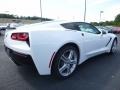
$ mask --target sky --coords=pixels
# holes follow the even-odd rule
[[[63,20],[72,20],[83,21],[84,15],[84,6],[85,0],[41,0],[42,4],[42,7],[43,17],[54,19]],[[100,18],[100,11],[101,11],[105,12],[101,14],[101,21],[107,21],[114,20],[116,15],[120,13],[120,0],[86,0],[87,2],[86,20],[88,22],[99,22]],[[20,16],[40,16],[40,0],[0,0],[0,13],[14,14]]]

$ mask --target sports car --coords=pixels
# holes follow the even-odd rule
[[[115,53],[117,45],[117,37],[116,35],[99,30],[97,28],[90,24],[85,22],[69,21],[48,21],[46,22],[45,22],[27,25],[19,27],[15,30],[6,33],[5,36],[4,40],[5,50],[7,53],[10,59],[16,63],[18,65],[34,65],[40,75],[51,75],[58,78],[62,78],[64,79],[69,77],[73,74],[76,69],[76,67],[88,59],[94,56],[104,53]]]

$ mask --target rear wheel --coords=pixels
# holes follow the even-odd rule
[[[71,76],[75,70],[78,64],[79,57],[79,53],[77,49],[78,48],[76,48],[73,46],[66,46],[64,47],[58,51],[58,52],[53,62],[52,69],[52,74],[53,76],[58,78],[63,79],[67,78]]]

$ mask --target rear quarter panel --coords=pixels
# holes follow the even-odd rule
[[[30,40],[31,54],[37,69],[39,73],[39,74],[43,75],[52,73],[51,72],[51,68],[49,68],[49,64],[52,56],[54,52],[57,53],[57,52],[63,45],[71,42],[76,44],[82,52],[80,52],[81,54],[80,53],[81,57],[83,52],[85,51],[81,49],[83,49],[82,46],[83,48],[82,43],[83,43],[82,41],[83,37],[82,39],[80,32],[78,34],[78,31],[32,31],[30,34]]]

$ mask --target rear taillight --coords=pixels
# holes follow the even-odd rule
[[[30,38],[29,37],[28,33],[22,32],[18,33],[12,33],[11,38],[11,39],[21,41],[26,41]]]

